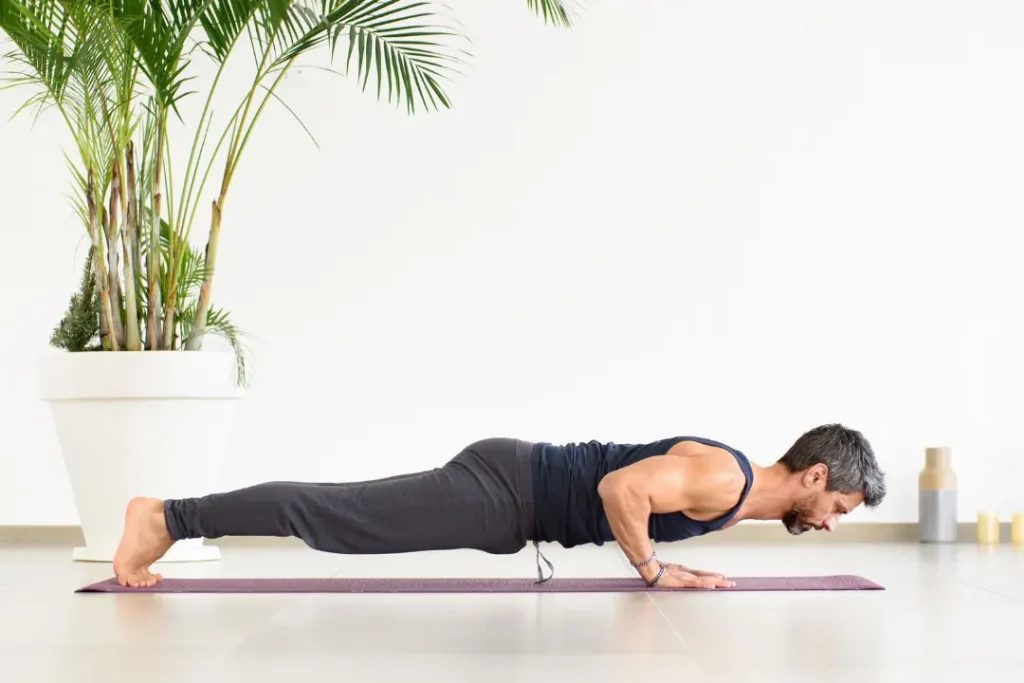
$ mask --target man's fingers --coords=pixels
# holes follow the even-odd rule
[[[700,577],[706,586],[715,588],[719,587],[726,588],[735,586],[735,582],[731,581],[720,575],[712,575],[704,575]]]
[[[707,577],[711,577],[719,579],[725,579],[725,576],[719,573],[695,569],[680,565],[671,565],[672,567],[684,572],[698,576]]]
[[[734,587],[735,583],[726,579],[710,575],[696,575],[688,573],[688,583],[694,587],[709,589]]]
[[[710,577],[718,579],[725,579],[726,577],[722,574],[715,572],[706,571],[698,570],[689,570],[693,573],[700,576]]]
[[[697,575],[690,571],[686,571],[674,568],[670,568],[663,579],[661,585],[667,588],[676,587],[705,589],[728,588],[736,586],[734,582],[724,578],[717,578],[714,576]]]
[[[717,580],[710,577],[700,576],[688,571],[675,570],[675,574],[679,581],[679,585],[683,587],[709,589],[716,588]]]

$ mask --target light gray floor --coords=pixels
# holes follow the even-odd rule
[[[972,674],[985,683],[1024,681],[1024,551],[1009,547],[886,545],[809,545],[796,539],[790,544],[753,546],[675,545],[659,549],[667,559],[733,575],[858,573],[886,585],[887,591],[823,593],[460,595],[74,595],[74,588],[109,576],[110,565],[72,563],[67,548],[0,547],[0,680],[14,683],[268,681],[425,681],[615,683],[667,682],[856,683],[966,682]],[[164,566],[165,576],[531,576],[535,572],[532,551],[508,558],[458,552],[352,559],[307,551],[227,548],[218,564]],[[560,576],[631,576],[630,569],[614,547],[566,550],[546,549]]]

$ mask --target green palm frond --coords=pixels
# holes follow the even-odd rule
[[[127,58],[123,53],[125,41],[115,29],[108,17],[84,0],[0,0],[0,27],[18,48],[7,57],[21,68],[6,80],[5,87],[32,86],[37,91],[16,114],[30,107],[42,108],[53,104],[59,109],[75,138],[82,164],[85,169],[94,169],[97,181],[97,199],[106,194],[116,135],[129,130],[111,117],[126,110],[118,104],[124,99],[123,92],[133,90],[132,71],[124,68]]]
[[[243,340],[243,332],[231,322],[227,313],[221,309],[211,309],[207,317],[207,331],[222,337],[229,343],[235,355],[236,360],[237,380],[238,386],[248,387],[248,350]]]
[[[193,247],[184,250],[178,275],[175,285],[177,290],[177,302],[182,306],[197,296],[200,287],[203,281],[208,274],[203,253],[200,249]],[[163,281],[162,287],[169,288],[170,284],[169,278]],[[164,278],[169,275],[165,270]],[[164,261],[166,263],[168,259],[166,257]]]
[[[9,80],[8,87],[19,85],[35,85],[40,89],[39,96],[51,101],[66,110],[83,109],[85,97],[114,99],[113,85],[120,72],[119,60],[111,53],[123,42],[109,18],[83,0],[0,0],[0,27],[18,49],[5,56],[7,60],[22,67]]]
[[[88,217],[86,200],[87,184],[86,176],[82,172],[77,163],[65,154],[66,165],[72,177],[72,192],[69,197],[76,214],[81,220],[83,225],[88,225]]]
[[[211,308],[206,317],[206,325],[205,332],[215,334],[226,340],[234,353],[236,361],[236,380],[239,387],[247,387],[249,379],[248,364],[248,349],[244,342],[244,332],[231,322],[229,314],[222,309]],[[193,301],[189,306],[184,309],[178,319],[181,338],[185,343],[191,337],[193,322],[196,312],[196,305]]]
[[[118,147],[124,147],[134,132],[135,121],[134,108],[138,91],[139,57],[134,44],[125,32],[121,31],[112,17],[107,0],[72,0],[80,9],[78,13],[87,17],[90,22],[89,33],[90,45],[95,45],[95,58],[102,62],[96,66],[96,72],[104,77],[97,79],[108,92],[102,102],[104,115],[110,120],[109,132],[115,136]]]
[[[269,64],[279,57],[288,46],[294,44],[307,34],[315,30],[321,22],[320,12],[313,10],[314,3],[310,0],[261,0],[259,11],[256,13],[250,36],[257,63]]]
[[[405,103],[410,114],[418,108],[433,109],[450,108],[450,100],[443,87],[445,81],[460,73],[459,68],[464,65],[466,52],[455,46],[465,38],[449,26],[432,3],[413,0],[320,0],[319,14],[305,4],[295,2],[287,13],[290,42],[284,43],[271,66],[272,69],[285,68],[297,57],[325,43],[330,45],[333,54],[337,54],[339,43],[347,39],[346,69],[357,77],[364,91],[375,85],[378,98],[382,98],[386,88],[388,102]]]
[[[134,48],[138,65],[152,87],[156,101],[161,109],[177,109],[178,102],[189,93],[182,93],[183,86],[190,78],[184,74],[189,61],[183,59],[187,42],[207,6],[206,0],[167,0],[161,3],[150,0],[89,0],[107,9],[117,26]]]
[[[225,63],[239,39],[244,34],[262,5],[259,0],[211,0],[199,19],[205,38],[201,46],[217,62]]]
[[[5,57],[10,63],[19,64],[28,69],[28,73],[18,72],[19,76],[32,79],[35,84],[45,87],[52,98],[60,99],[74,73],[74,69],[81,45],[76,27],[67,8],[63,3],[28,0],[19,2],[12,0],[0,0],[0,27],[17,48]]]
[[[81,119],[84,105],[81,101],[82,75],[91,61],[86,39],[80,32],[69,5],[51,0],[0,0],[0,28],[17,48],[5,56],[5,60],[16,67],[5,76],[3,88],[26,87],[34,89],[35,93],[15,112],[15,116],[34,107],[39,113],[49,105],[57,105],[70,127],[73,121]]]
[[[139,108],[135,122],[135,127],[141,129],[140,143],[137,149],[138,155],[138,184],[141,195],[139,200],[143,206],[149,206],[151,199],[149,195],[155,158],[156,134],[156,102],[150,98]],[[149,225],[148,221],[142,225]]]
[[[573,24],[573,13],[569,8],[569,0],[527,0],[527,4],[530,9],[547,23],[560,28],[570,28]]]
[[[82,135],[92,135],[92,140],[87,142],[82,148],[86,156],[84,160],[77,161],[65,153],[66,166],[71,177],[71,190],[68,196],[73,210],[88,234],[89,220],[87,195],[89,186],[87,178],[89,167],[97,168],[101,160],[106,160],[107,172],[93,174],[93,201],[96,206],[102,207],[110,188],[111,180],[109,165],[112,154],[112,146],[109,136],[104,132],[83,130]]]

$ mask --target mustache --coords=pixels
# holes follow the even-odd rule
[[[812,529],[821,531],[825,527],[820,524],[813,524],[805,521],[802,517],[802,513],[798,508],[794,507],[783,516],[782,521],[789,533],[793,535],[800,535]]]

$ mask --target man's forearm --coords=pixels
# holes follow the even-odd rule
[[[606,491],[602,498],[611,530],[616,540],[629,560],[634,566],[648,560],[653,555],[653,547],[649,537],[648,525],[651,512],[650,502],[647,498],[627,490]],[[655,560],[637,569],[645,580],[651,581],[661,568]]]

